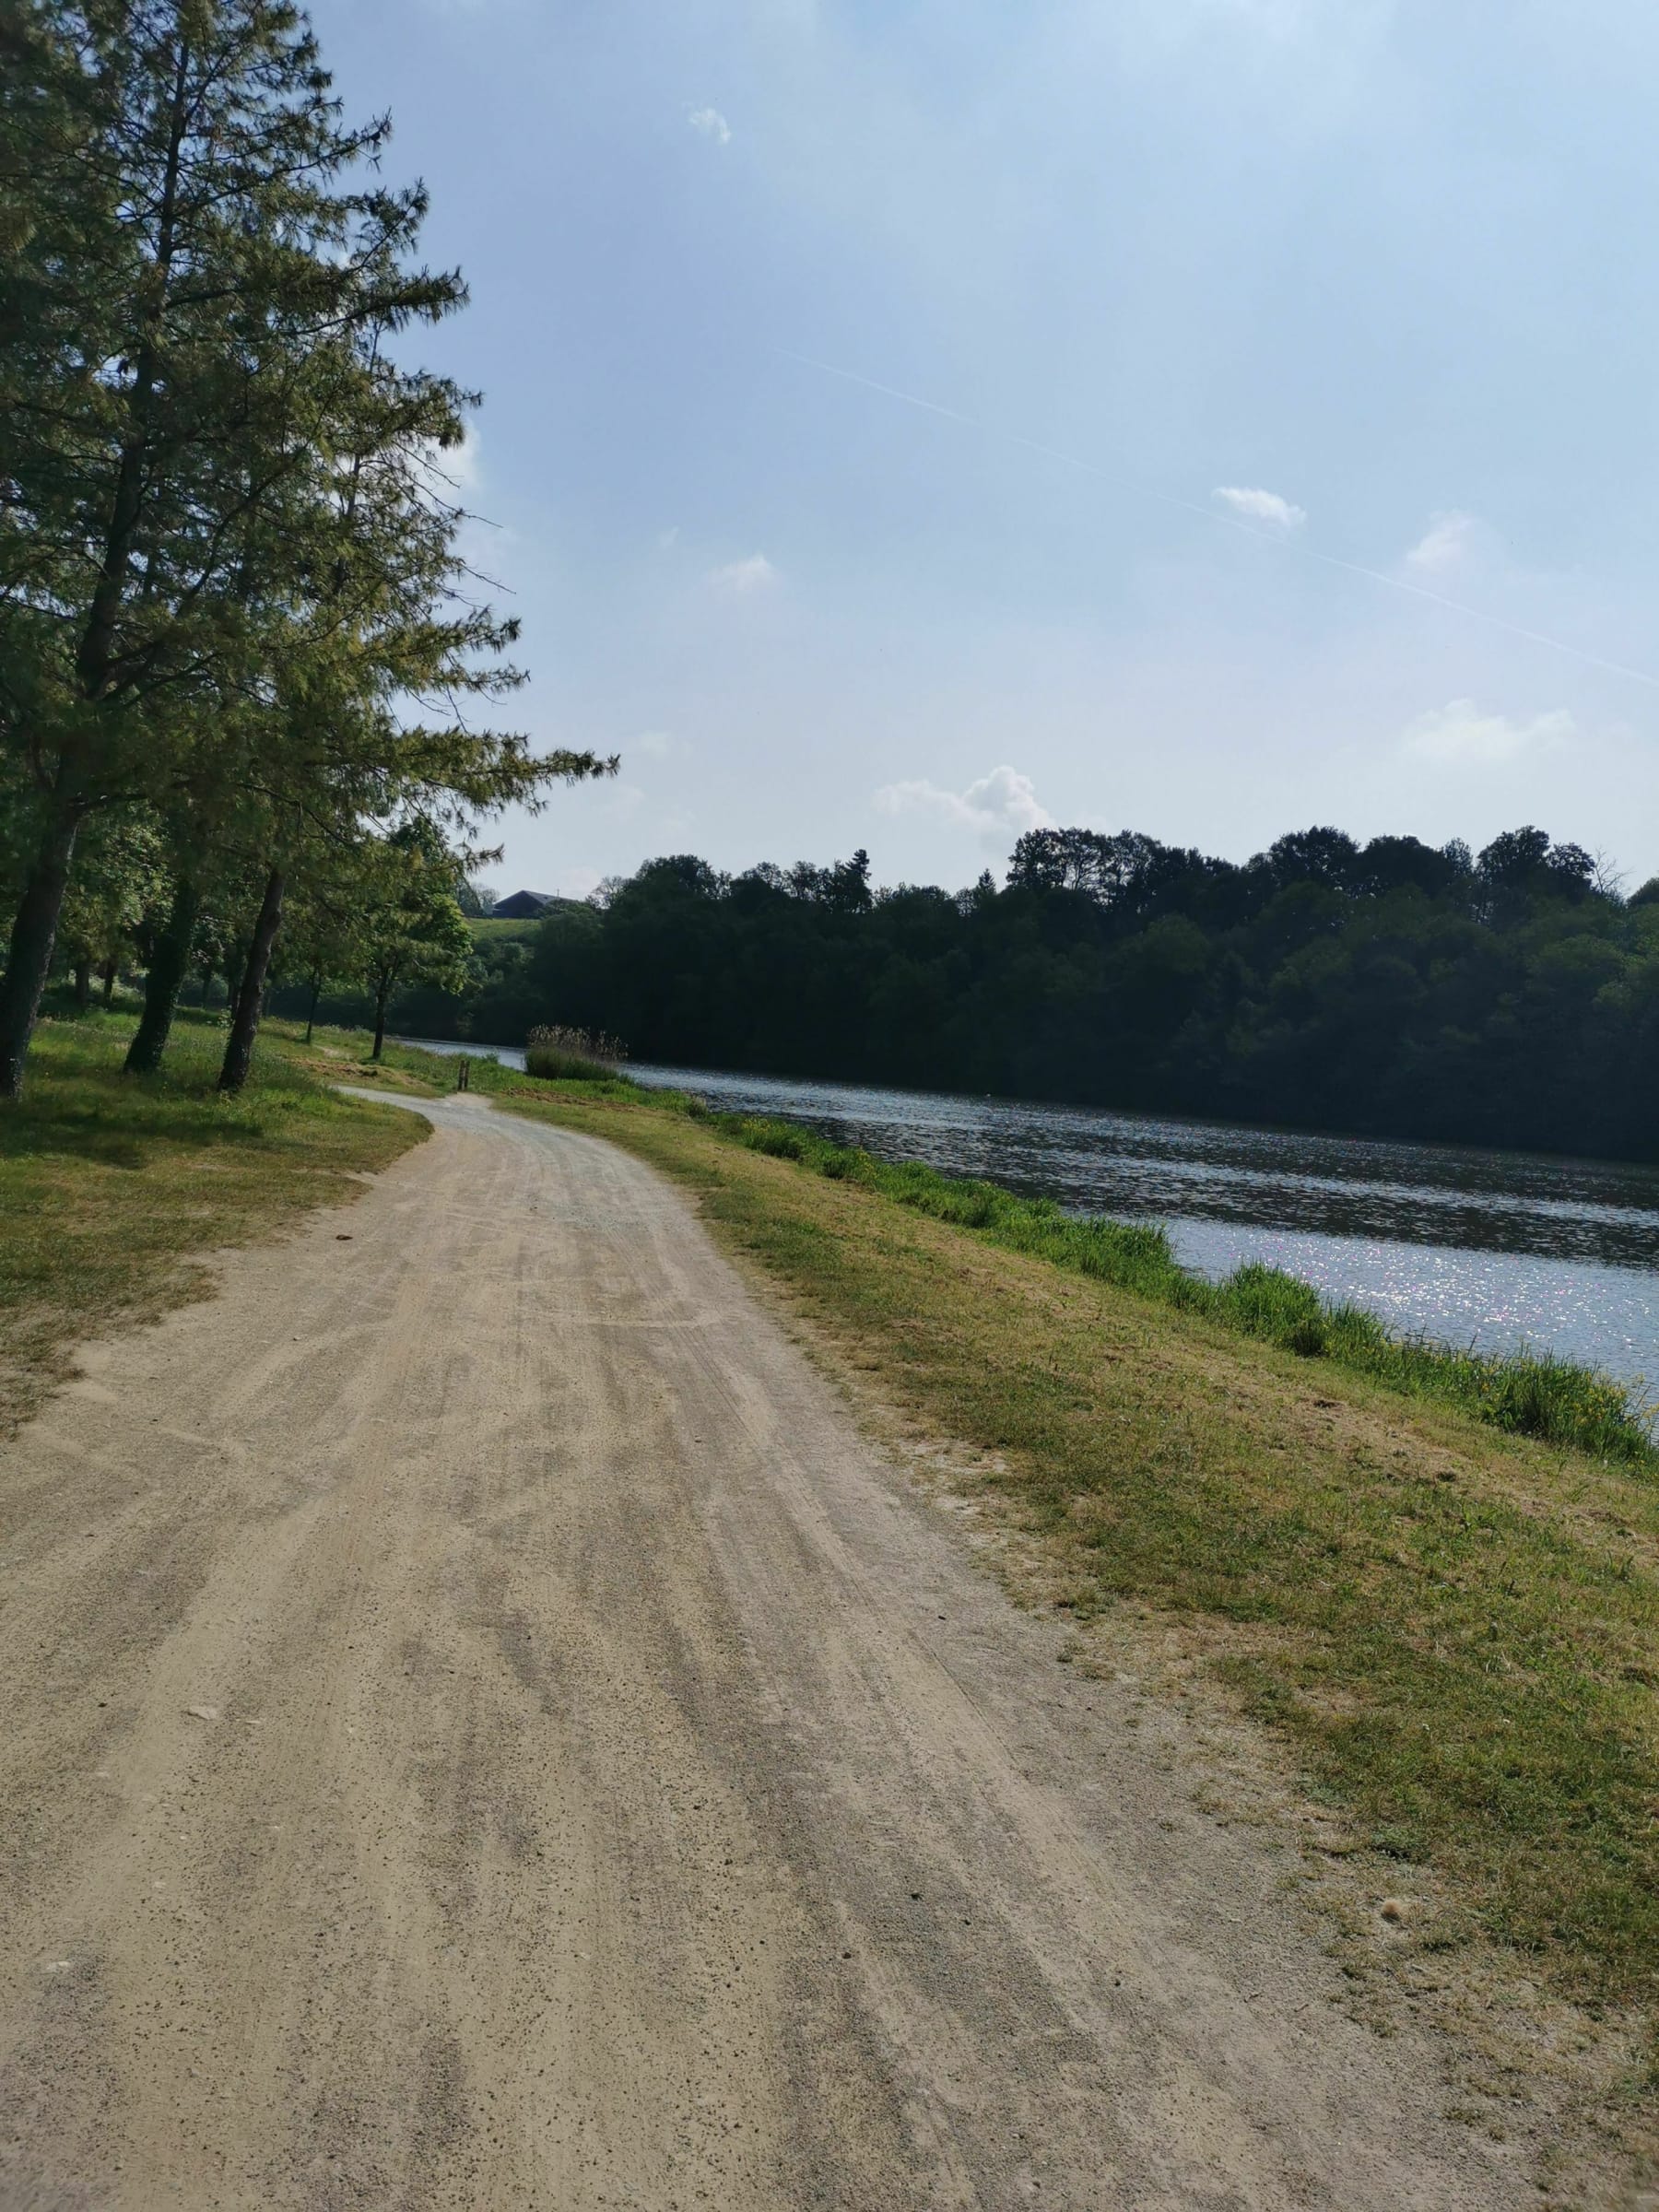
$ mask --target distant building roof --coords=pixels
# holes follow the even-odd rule
[[[491,918],[522,919],[535,918],[546,912],[557,902],[556,896],[522,889],[497,900],[491,910]]]

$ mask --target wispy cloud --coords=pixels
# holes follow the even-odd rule
[[[1515,720],[1500,713],[1485,712],[1471,699],[1459,699],[1418,716],[1401,735],[1401,749],[1411,758],[1448,768],[1488,768],[1512,763],[1525,755],[1552,750],[1569,742],[1578,735],[1572,716],[1564,710],[1552,711],[1528,720]]]
[[[680,535],[680,526],[675,524],[658,532],[655,540],[656,547],[659,551],[665,552],[672,550],[677,544]]]
[[[636,736],[628,749],[636,750],[649,759],[661,760],[685,749],[683,743],[670,733],[663,730],[649,730]]]
[[[719,111],[711,105],[688,111],[688,120],[693,129],[714,143],[723,146],[730,144],[733,134],[728,122]]]
[[[707,572],[707,582],[724,596],[735,597],[748,596],[771,588],[778,580],[778,571],[765,554],[756,554],[715,568]]]
[[[1279,495],[1263,488],[1221,486],[1215,488],[1213,496],[1239,516],[1288,532],[1298,529],[1308,520],[1305,510]]]
[[[1408,567],[1420,573],[1443,574],[1460,565],[1468,554],[1477,527],[1474,517],[1465,512],[1453,511],[1434,515],[1428,531],[1405,557]]]
[[[1232,509],[1232,527],[1257,527],[1248,517],[1261,517],[1279,525],[1277,535],[1299,558],[1440,606],[1488,627],[1574,658],[1580,662],[1659,690],[1659,675],[1587,650],[1556,634],[1522,624],[1488,607],[1476,606],[1435,589],[1420,578],[1353,561],[1297,540],[1294,534],[1307,519],[1306,512],[1277,495],[1258,488],[1226,487],[1212,494]],[[1187,497],[1136,481],[1076,453],[980,420],[956,409],[807,355],[779,348],[781,356],[849,383],[865,388],[931,416],[954,422],[1004,444],[1031,452],[1167,508],[1191,514],[1215,515],[1215,510]],[[1226,527],[1229,516],[1214,518]]]
[[[1052,827],[1054,819],[1038,800],[1030,778],[1005,763],[957,794],[925,780],[910,780],[882,787],[874,794],[877,809],[890,816],[916,812],[932,813],[954,826],[975,831],[993,850],[1030,830]]]
[[[451,504],[465,503],[466,498],[479,488],[480,477],[478,432],[475,424],[467,423],[459,443],[441,448],[432,440],[422,440],[417,453],[417,463],[428,488],[436,499]]]

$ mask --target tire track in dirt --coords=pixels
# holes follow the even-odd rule
[[[1054,1640],[972,1567],[958,1533],[872,1446],[671,1188],[611,1147],[493,1112],[484,1100],[423,1104],[439,1129],[349,1209],[224,1264],[219,1298],[86,1355],[86,1374],[0,1453],[10,1569],[0,1625],[9,1724],[0,1738],[0,2204],[45,2206],[719,2208],[1049,2207],[1073,2212],[1485,2212],[1536,2200],[1515,2153],[1445,2122],[1439,2052],[1428,2039],[1381,2041],[1340,2012],[1340,1979],[1261,1838],[1201,1823],[1127,1725],[1127,1698],[1053,1665]]]

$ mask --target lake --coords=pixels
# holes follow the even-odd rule
[[[694,1090],[720,1108],[787,1117],[891,1160],[916,1159],[948,1172],[979,1175],[1025,1193],[1052,1195],[1070,1210],[1161,1222],[1183,1264],[1216,1277],[1248,1260],[1263,1260],[1313,1283],[1325,1296],[1368,1306],[1397,1329],[1484,1349],[1548,1348],[1637,1383],[1659,1376],[1659,1169],[1554,1157],[1336,1137],[1094,1110],[637,1065],[628,1072],[642,1084]],[[524,1065],[512,1048],[488,1048],[509,1065]]]

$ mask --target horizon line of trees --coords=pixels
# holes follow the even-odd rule
[[[553,785],[608,773],[617,764],[577,750],[535,756],[523,734],[473,727],[473,714],[524,680],[510,657],[518,631],[476,595],[444,458],[460,447],[477,394],[402,358],[408,333],[440,324],[465,303],[463,278],[418,259],[425,190],[381,181],[389,122],[347,123],[303,12],[287,0],[29,0],[0,19],[0,923],[9,923],[0,989],[0,1102],[18,1099],[47,981],[66,965],[81,999],[135,955],[145,972],[145,1007],[127,1063],[137,1073],[159,1065],[186,975],[206,963],[234,979],[221,1088],[245,1082],[267,987],[276,973],[362,977],[381,1004],[412,974],[461,986],[471,951],[459,904],[482,821],[510,802],[537,809]]]
[[[1241,865],[1131,832],[1039,830],[1020,838],[1000,890],[988,872],[968,889],[871,885],[868,858],[724,874],[692,854],[657,858],[582,906],[566,903],[521,936],[478,946],[488,972],[470,998],[428,991],[405,996],[396,1018],[407,1032],[516,1042],[535,1021],[610,1030],[643,1061],[1022,1097],[1434,1140],[1659,1159],[1659,879],[1627,896],[1593,854],[1530,826],[1506,832],[1477,852],[1397,836],[1359,841],[1324,826],[1290,834]]]

